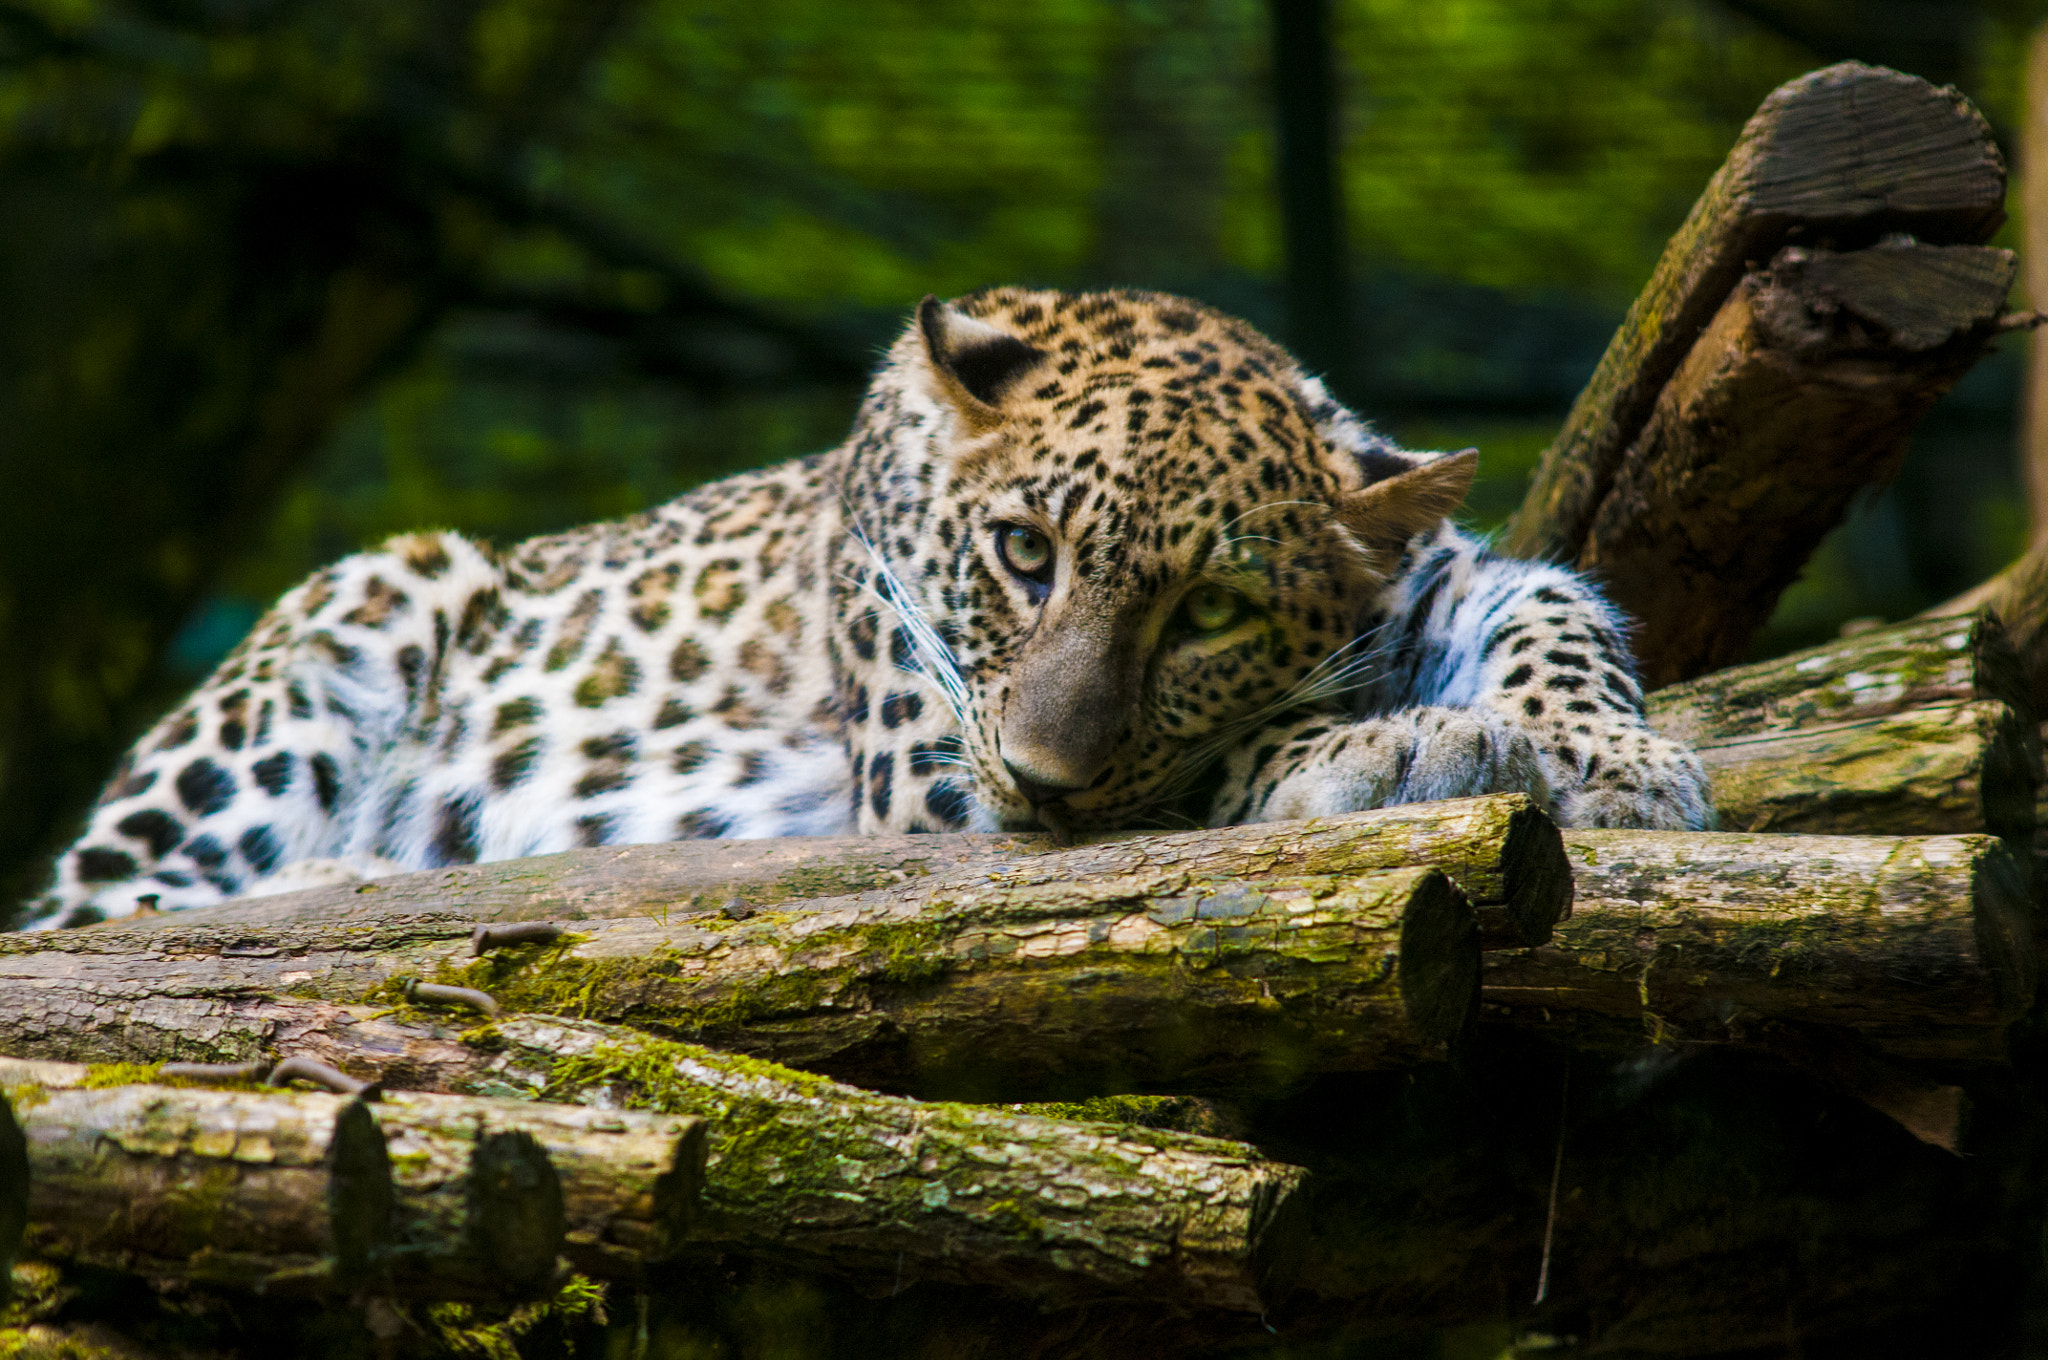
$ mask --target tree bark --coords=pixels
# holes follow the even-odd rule
[[[674,1219],[660,1225],[662,1147],[690,1153],[689,1140],[647,1143],[632,1130],[704,1123],[703,1206],[688,1218],[685,1262],[722,1250],[754,1255],[898,1288],[926,1279],[989,1285],[1055,1306],[1119,1296],[1188,1308],[1262,1312],[1299,1250],[1301,1171],[1224,1140],[888,1097],[789,1069],[593,1022],[521,1016],[458,1040],[414,1022],[340,1023],[341,1009],[291,1001],[311,1012],[301,1047],[360,1075],[392,1080],[403,1073],[450,1094],[389,1093],[375,1111],[397,1166],[398,1194],[416,1201],[400,1215],[418,1271],[393,1274],[438,1298],[476,1269],[445,1266],[467,1250],[460,1197],[447,1189],[483,1109],[489,1130],[530,1132],[549,1146],[560,1169],[570,1261],[613,1279],[645,1257],[650,1242],[676,1247]],[[0,1081],[56,1088],[84,1083],[93,1071],[77,1064],[0,1062]],[[579,1149],[612,1125],[607,1144],[627,1151],[595,1167]],[[614,1190],[628,1165],[641,1191],[629,1201]]]
[[[394,1189],[384,1141],[367,1106],[358,1100],[329,1094],[198,1090],[139,1085],[77,1090],[67,1074],[37,1072],[46,1065],[0,1062],[28,1149],[29,1248],[36,1253],[149,1275],[246,1289],[312,1291],[355,1288],[368,1283],[390,1244]]]
[[[2037,972],[2027,885],[2011,852],[1993,837],[1776,836],[1577,830],[1565,836],[1578,881],[1575,911],[1549,945],[1487,956],[1483,1018],[1545,1031],[1572,1045],[1605,1047],[1674,1041],[1771,1046],[1774,1024],[1805,1024],[1854,1030],[1875,1047],[1898,1058],[1969,1062],[2003,1060],[2006,1027],[2032,1005]]]
[[[2048,714],[2048,541],[2037,541],[2032,548],[2000,573],[1954,599],[1925,612],[1928,619],[1970,614],[1987,608],[2001,620],[2017,657],[2033,716]],[[2048,352],[2048,342],[2037,342],[2039,348]]]
[[[415,975],[482,989],[507,1008],[628,1023],[898,1091],[1015,1100],[1154,1086],[1225,1093],[1275,1092],[1318,1070],[1404,1065],[1441,1058],[1467,1027],[1477,1000],[1479,943],[1471,907],[1439,870],[1249,878],[1199,872],[1171,862],[1106,878],[1055,879],[1042,865],[945,889],[923,885],[733,920],[610,920],[551,945],[523,944],[470,960],[468,932],[411,923],[240,925],[145,921],[0,939],[0,1051],[81,1059],[107,1055],[110,1037],[142,1025],[189,1032],[191,1003],[287,992],[336,1002],[403,996],[402,979]]]
[[[0,1071],[26,1138],[31,1243],[40,1254],[203,1283],[261,1290],[343,1290],[439,1300],[503,1300],[543,1296],[554,1282],[558,1254],[593,1278],[639,1280],[645,1266],[684,1249],[703,1189],[706,1142],[704,1121],[688,1116],[409,1092],[388,1094],[375,1104],[337,1095],[153,1084],[153,1067],[96,1071],[77,1064],[0,1059]]]
[[[1604,581],[1614,601],[1641,624],[1633,640],[1645,682],[1652,689],[1737,661],[1820,539],[1842,519],[1857,492],[1896,476],[1911,432],[1934,403],[1980,358],[1994,334],[2016,266],[2010,252],[1982,247],[1886,243],[1847,253],[1793,246],[1739,283],[1665,385],[1647,421],[1633,438],[1578,545],[1574,563]]]
[[[1118,876],[1167,865],[1204,877],[1359,873],[1427,865],[1443,869],[1474,904],[1490,942],[1539,943],[1569,906],[1571,875],[1553,824],[1522,795],[1498,796],[1384,808],[1336,817],[1167,834],[1109,833],[1062,851],[1050,835],[966,833],[737,841],[715,840],[604,848],[399,875],[366,883],[239,900],[158,918],[154,927],[176,929],[321,923],[471,929],[476,922],[660,917],[663,921],[710,913],[747,912],[817,899],[894,892],[894,901],[979,887],[996,871],[1018,885]]]
[[[1720,825],[1728,830],[1905,835],[1987,832],[2027,845],[2034,832],[2041,759],[2023,667],[1995,616],[1982,614],[1921,620],[1714,674],[1651,694],[1648,716],[1659,731],[1696,749],[1708,771]]]
[[[707,1129],[696,1119],[510,1100],[388,1091],[373,1109],[391,1153],[400,1221],[388,1276],[410,1292],[435,1299],[538,1297],[554,1283],[558,1253],[591,1278],[640,1281],[645,1266],[683,1251],[704,1183]]]
[[[1960,94],[1896,72],[1849,62],[1815,72],[1782,86],[1764,101],[1672,240],[1537,470],[1530,492],[1508,527],[1505,546],[1515,555],[1575,562],[1622,467],[1670,379],[1753,261],[1770,260],[1787,245],[1812,239],[1862,244],[1889,232],[1907,232],[1931,244],[1977,244],[1987,239],[2003,219],[2005,168],[1988,125]]]

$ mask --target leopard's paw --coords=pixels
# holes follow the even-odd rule
[[[1559,821],[1566,827],[1671,830],[1707,830],[1714,825],[1708,782],[1698,757],[1683,745],[1646,733],[1632,736],[1621,755],[1611,754],[1596,767],[1592,777],[1560,791],[1557,800]]]
[[[1525,792],[1547,809],[1551,797],[1535,748],[1525,733],[1484,710],[1425,707],[1349,724],[1308,727],[1258,762],[1255,755],[1230,773],[1248,784],[1247,797],[1219,799],[1218,807],[1230,821],[1279,820],[1329,815],[1390,805],[1507,792]]]

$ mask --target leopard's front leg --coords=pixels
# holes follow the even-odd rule
[[[1392,805],[1505,792],[1527,792],[1542,808],[1551,809],[1551,792],[1535,747],[1527,735],[1488,711],[1431,706],[1355,722],[1338,721],[1327,715],[1305,718],[1264,730],[1227,759],[1224,784],[1213,806],[1210,825],[1317,817]]]

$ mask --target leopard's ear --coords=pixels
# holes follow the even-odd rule
[[[1338,517],[1368,550],[1397,550],[1415,535],[1433,528],[1461,504],[1469,491],[1479,463],[1477,448],[1439,457],[1405,472],[1387,477],[1340,497]]]
[[[999,422],[1002,398],[1017,380],[1047,357],[1043,351],[985,322],[968,316],[928,294],[918,308],[918,321],[926,355],[940,394],[952,403],[975,429],[985,429]]]

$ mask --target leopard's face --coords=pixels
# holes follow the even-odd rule
[[[869,420],[918,434],[861,448],[848,475],[849,504],[901,593],[921,611],[938,643],[892,637],[895,664],[937,672],[950,660],[959,749],[982,825],[1096,828],[1141,824],[1191,786],[1230,744],[1287,709],[1331,706],[1366,659],[1353,646],[1357,621],[1406,532],[1376,533],[1358,514],[1369,480],[1350,451],[1333,449],[1316,428],[1309,389],[1291,358],[1245,326],[1178,299],[1123,293],[1074,296],[1005,290],[926,309],[896,355],[909,378]],[[859,633],[879,583],[871,579],[843,592]]]

